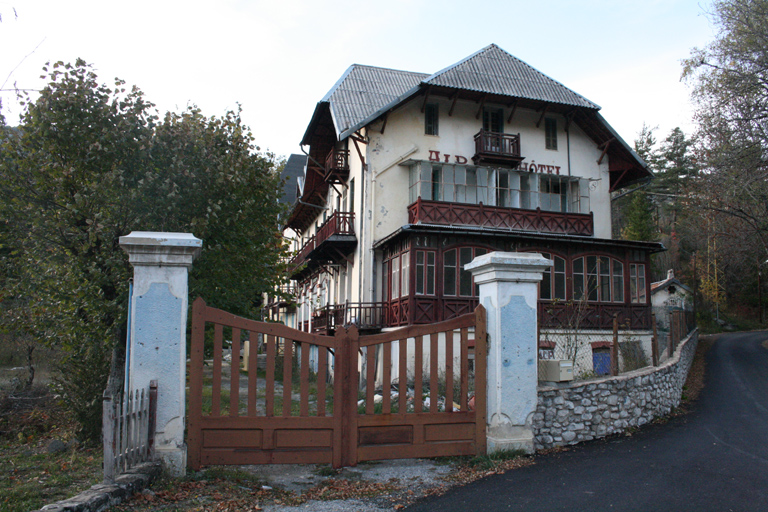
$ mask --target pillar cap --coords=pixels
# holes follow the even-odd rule
[[[128,235],[119,237],[120,247],[128,253],[130,263],[135,266],[177,266],[190,267],[193,261],[200,253],[202,249],[202,240],[189,233],[133,231]]]
[[[463,268],[471,271],[476,283],[495,281],[541,281],[542,273],[552,267],[554,262],[538,253],[523,253],[501,252],[496,251],[479,256]]]

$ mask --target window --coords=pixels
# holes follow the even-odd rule
[[[436,255],[435,251],[428,251],[420,250],[416,252],[416,270],[415,295],[435,295],[435,279]]]
[[[605,256],[586,256],[573,259],[573,300],[584,300],[586,294],[586,300],[593,302],[624,302],[623,263],[615,259]]]
[[[438,134],[438,127],[439,113],[438,104],[430,103],[425,106],[425,134],[437,136]]]
[[[645,269],[645,264],[630,263],[630,297],[632,303],[642,304],[646,304],[646,292]]]
[[[432,185],[432,191],[431,196],[433,200],[438,201],[442,199],[441,189],[442,189],[442,166],[433,166],[432,169],[431,181]]]
[[[400,263],[399,258],[395,258],[390,261],[391,269],[391,286],[390,290],[391,294],[391,299],[395,299],[400,297]]]
[[[483,112],[483,130],[496,133],[504,133],[503,109],[492,109],[486,108]]]
[[[545,148],[552,150],[557,150],[557,120],[553,118],[545,118]]]
[[[589,214],[590,210],[589,185],[589,181],[584,179],[577,180],[574,180],[569,183],[570,188],[569,195],[570,206],[568,212],[583,213]]]
[[[541,209],[546,211],[567,212],[567,179],[551,176],[540,176],[540,193],[539,200]]]
[[[566,271],[565,273],[566,264],[564,258],[546,253],[541,253],[545,258],[554,260],[554,265],[548,269],[543,274],[543,278],[540,285],[540,299],[547,300],[557,299],[566,300]]]
[[[407,252],[402,254],[400,258],[401,264],[401,273],[400,271],[401,279],[400,296],[409,296],[409,288],[410,274],[409,269],[410,257],[409,259],[410,254]]]
[[[456,249],[443,252],[443,293],[447,296],[456,296],[456,278],[457,274],[456,263],[457,263],[456,256]]]
[[[471,272],[464,269],[465,265],[469,263],[476,257],[486,253],[488,251],[482,248],[463,247],[449,250],[443,253],[443,293],[447,296],[453,296],[472,297],[478,295],[478,288],[474,283]]]
[[[564,176],[465,165],[428,162],[418,162],[410,167],[409,180],[409,195],[410,203],[414,203],[419,197],[426,201],[439,201],[507,207],[512,208],[534,209],[538,207],[546,211],[584,213],[590,213],[589,180]]]

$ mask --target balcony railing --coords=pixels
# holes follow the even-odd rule
[[[543,301],[539,301],[538,306],[539,323],[541,327],[557,329],[583,329],[612,330],[614,314],[618,315],[619,324],[626,326],[631,329],[642,330],[651,329],[651,306],[647,304],[610,304],[588,303],[581,312],[577,310],[583,305],[566,302],[558,303]]]
[[[345,237],[344,242],[348,245],[350,237],[355,237],[354,222],[354,212],[334,212],[318,230],[297,252],[290,261],[290,267],[295,270],[312,256],[313,252],[328,244],[333,242],[333,237],[338,236]]]
[[[339,327],[352,324],[356,325],[360,329],[379,329],[385,326],[385,304],[372,302],[370,303],[349,303],[334,305],[329,305],[315,310],[313,314],[312,332],[329,332]]]
[[[344,183],[349,175],[349,150],[331,150],[326,158],[325,165],[325,173],[324,178],[326,182],[333,183]]]
[[[286,283],[288,284],[283,284],[274,292],[268,295],[267,299],[265,302],[265,307],[270,308],[281,307],[295,303],[296,299],[295,297],[297,290],[296,285],[292,283]]]
[[[520,134],[507,134],[482,130],[474,136],[475,144],[475,153],[473,160],[475,164],[486,163],[492,163],[517,167],[524,158],[520,154]]]
[[[416,202],[409,206],[409,224],[419,223],[502,228],[511,230],[573,235],[592,236],[594,232],[593,214],[542,211],[539,207],[535,210],[490,206],[479,204],[473,204],[427,201],[418,198]]]
[[[376,329],[437,322],[460,316],[474,310],[478,303],[477,297],[404,297],[387,302],[349,303],[326,306],[313,311],[312,332],[319,333],[328,333],[340,327],[353,324],[360,329]],[[635,330],[647,330],[651,328],[651,306],[643,304],[605,304],[589,303],[584,311],[578,314],[573,310],[578,306],[568,303],[555,303],[547,301],[538,301],[538,317],[541,328],[566,329],[612,330],[614,313],[618,315],[619,324]]]

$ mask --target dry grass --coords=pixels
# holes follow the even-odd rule
[[[101,480],[101,448],[78,446],[74,439],[73,423],[44,386],[37,386],[28,391],[0,392],[0,512],[25,512],[59,500],[74,496]],[[48,453],[48,446],[54,438],[70,445],[67,449],[54,453]]]

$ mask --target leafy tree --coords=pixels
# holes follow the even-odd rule
[[[685,61],[684,76],[694,84],[693,97],[697,104],[696,117],[698,124],[698,157],[706,171],[699,183],[697,197],[701,199],[698,206],[739,219],[742,228],[759,239],[764,255],[768,255],[768,147],[768,7],[768,0],[720,0],[715,2],[712,17],[719,30],[716,40],[705,48],[692,50],[690,58]]]
[[[207,119],[194,106],[181,114],[166,114],[161,121],[138,88],[129,89],[118,79],[112,88],[100,83],[90,67],[80,60],[74,65],[57,63],[49,71],[49,82],[35,101],[28,101],[20,128],[3,142],[0,164],[0,206],[5,224],[1,242],[10,252],[4,256],[8,297],[15,304],[14,326],[62,349],[58,382],[62,395],[83,428],[84,437],[97,439],[100,427],[101,396],[111,367],[118,370],[124,348],[128,281],[132,271],[117,239],[134,230],[189,231],[204,240],[204,250],[191,272],[190,292],[204,296],[209,303],[238,314],[253,315],[263,293],[283,274],[283,247],[278,228],[280,181],[273,155],[260,153],[237,111]]]
[[[714,41],[704,48],[695,48],[684,64],[684,77],[694,85],[693,98],[696,103],[697,128],[695,155],[703,170],[693,183],[690,204],[700,213],[699,226],[707,229],[706,254],[713,254],[712,247],[717,247],[718,267],[729,303],[744,303],[754,291],[760,265],[768,256],[768,0],[716,0],[710,17],[719,30]]]

